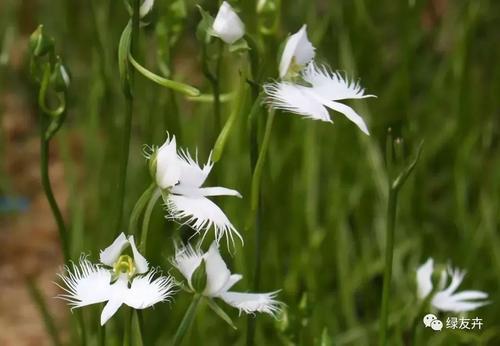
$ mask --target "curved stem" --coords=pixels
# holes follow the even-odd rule
[[[157,185],[153,182],[142,194],[137,201],[132,211],[129,221],[129,226],[128,230],[130,234],[134,234],[137,232],[138,228],[137,224],[141,214],[152,195]]]
[[[161,195],[161,191],[158,187],[153,193],[148,203],[144,214],[141,233],[141,239],[139,247],[141,251],[141,253],[145,253],[146,249],[149,226],[151,215],[155,205],[157,201]]]
[[[62,249],[65,262],[67,263],[70,258],[69,247],[69,243],[67,231],[62,214],[53,193],[50,181],[48,166],[49,162],[49,140],[45,139],[45,128],[46,130],[45,121],[46,115],[42,114],[40,122],[40,154],[41,158],[40,163],[41,181],[46,197],[48,201],[57,225]]]
[[[192,301],[185,314],[175,334],[173,342],[173,346],[177,346],[180,345],[185,335],[190,328],[196,314],[196,310],[202,296],[198,294],[195,294]]]
[[[140,73],[145,77],[154,82],[164,87],[172,89],[185,94],[189,96],[196,96],[200,95],[200,91],[196,88],[189,85],[162,77],[152,72],[146,68],[136,61],[132,54],[129,54],[129,60],[133,67]]]

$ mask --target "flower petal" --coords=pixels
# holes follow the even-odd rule
[[[221,288],[220,292],[226,292],[230,289],[238,282],[242,279],[243,276],[239,274],[233,274],[231,276],[230,274],[229,280],[226,282],[225,286]]]
[[[315,99],[322,104],[327,107],[343,114],[351,121],[357,125],[365,134],[370,135],[366,124],[362,118],[350,107],[338,102],[331,101],[327,99],[322,97],[316,93],[314,89],[308,88],[303,88],[311,98]]]
[[[237,191],[233,189],[230,189],[222,187],[207,187],[205,188],[200,188],[199,190],[202,196],[221,196],[223,195],[228,196],[235,196],[241,198],[242,198],[242,195]]]
[[[130,235],[132,236],[129,236],[128,240],[132,249],[134,261],[135,266],[138,274],[143,274],[147,272],[148,270],[148,263],[146,259],[141,255],[137,249],[134,239],[134,235]]]
[[[444,292],[439,292],[432,298],[432,305],[436,308],[442,311],[457,312],[465,312],[474,310],[489,303],[488,301],[466,301],[464,297],[459,294],[449,295]]]
[[[451,283],[445,290],[441,291],[447,295],[450,295],[456,291],[456,290],[462,282],[465,276],[465,271],[462,271],[458,269],[453,270],[451,268],[448,272],[451,277]]]
[[[226,292],[221,295],[220,298],[230,305],[238,309],[239,309],[240,313],[244,312],[248,314],[256,312],[266,313],[272,315],[274,318],[281,309],[280,307],[281,303],[274,299],[278,292],[262,293],[248,293]]]
[[[139,13],[141,18],[145,17],[151,10],[154,4],[154,1],[156,0],[144,0],[144,1],[140,7]]]
[[[123,302],[120,297],[116,299],[113,299],[109,300],[107,304],[104,307],[101,313],[100,322],[102,327],[113,315],[114,315],[123,303]]]
[[[332,122],[326,108],[316,99],[305,92],[309,88],[286,82],[278,82],[280,83],[264,84],[264,90],[268,97],[267,101],[274,109],[280,109],[305,116],[307,118],[329,122]]]
[[[432,282],[433,265],[433,259],[429,258],[426,262],[417,269],[416,277],[417,281],[417,294],[420,299],[425,299],[431,292],[433,287]]]
[[[180,163],[180,174],[179,185],[187,187],[200,187],[204,183],[210,172],[213,166],[213,162],[211,160],[211,154],[206,164],[201,168],[197,161],[193,159],[187,150],[186,151],[181,149],[178,156],[178,159]]]
[[[231,44],[243,37],[245,33],[245,27],[243,23],[232,7],[225,1],[224,1],[220,7],[212,26],[212,35],[221,38],[225,43]]]
[[[206,266],[207,281],[205,289],[203,293],[205,295],[211,297],[217,296],[221,290],[221,289],[225,287],[228,282],[230,278],[231,274],[226,264],[222,258],[219,251],[217,242],[213,242],[208,251],[204,255]]]
[[[168,137],[162,146],[157,150],[156,157],[156,181],[158,185],[163,189],[171,187],[178,183],[180,178],[181,172],[181,167],[178,159],[176,145],[176,139],[174,135],[171,139]]]
[[[58,285],[67,293],[58,295],[57,297],[66,301],[74,308],[81,307],[106,301],[112,297],[111,278],[111,273],[107,270],[99,266],[92,263],[84,257],[81,257],[78,265],[72,263],[72,268],[66,267],[64,274],[58,274],[62,281],[65,287]]]
[[[185,246],[176,246],[175,255],[171,262],[173,266],[177,268],[186,279],[191,287],[191,278],[193,273],[200,265],[203,258],[203,255],[199,249],[195,249],[189,244]]]
[[[303,65],[307,64],[310,60],[314,58],[315,54],[315,49],[312,44],[309,40],[307,36],[307,26],[303,25],[299,31],[289,37],[287,41],[281,57],[279,68],[279,74],[281,79],[286,75],[293,60],[295,60],[295,63],[299,65]]]
[[[113,266],[113,265],[119,257],[123,250],[127,247],[129,243],[123,231],[114,241],[112,244],[105,249],[100,251],[100,262],[108,266]]]
[[[311,84],[315,92],[322,97],[334,101],[346,99],[357,99],[371,97],[375,97],[375,95],[365,95],[364,90],[358,83],[343,77],[339,72],[333,72],[324,65],[318,65],[312,61],[307,66],[302,73],[302,78],[306,81]]]
[[[220,208],[206,197],[196,197],[176,195],[171,194],[164,199],[169,216],[167,217],[174,219],[182,220],[197,232],[203,232],[203,238],[213,225],[215,232],[215,238],[218,243],[222,237],[227,234],[233,243],[233,233],[243,242],[241,235],[237,231]]]
[[[134,278],[129,289],[126,292],[124,299],[124,303],[133,308],[138,309],[145,309],[155,304],[169,299],[173,293],[174,284],[172,278],[167,276],[160,276],[153,280],[153,277],[156,271],[152,271],[144,276]]]

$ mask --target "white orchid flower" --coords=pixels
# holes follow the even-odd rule
[[[489,302],[482,300],[488,298],[488,294],[481,291],[468,290],[455,293],[465,276],[465,271],[457,269],[448,268],[448,270],[442,270],[438,290],[433,296],[430,302],[433,307],[441,311],[460,312],[465,312],[474,310],[489,303]],[[417,283],[417,294],[419,299],[424,300],[433,290],[432,275],[434,271],[434,263],[431,257],[425,263],[418,268],[416,273]],[[447,281],[448,275],[452,278],[449,285],[445,288]]]
[[[303,25],[299,31],[289,37],[287,41],[280,60],[279,71],[280,78],[284,78],[287,74],[291,73],[292,75],[298,72],[314,58],[315,54],[315,48],[309,40],[307,36],[307,26]]]
[[[365,95],[364,90],[357,82],[351,81],[337,72],[333,72],[323,65],[320,66],[311,61],[307,66],[299,75],[308,85],[304,85],[298,84],[288,81],[277,82],[264,85],[264,90],[268,97],[267,101],[273,108],[285,110],[294,113],[302,115],[306,118],[328,122],[333,122],[330,117],[327,108],[343,114],[351,121],[357,125],[365,134],[370,135],[366,124],[362,117],[355,112],[352,108],[338,101],[348,99],[357,99],[371,97],[376,97],[373,95]]]
[[[244,24],[231,6],[225,1],[224,1],[220,7],[213,23],[212,28],[212,35],[218,37],[228,44],[232,44],[244,36],[245,32],[245,28]]]
[[[144,0],[144,1],[141,5],[139,11],[140,18],[143,18],[152,10],[154,3],[155,0]]]
[[[220,254],[217,243],[213,242],[208,251],[204,253],[199,249],[195,249],[190,245],[180,247],[176,247],[176,251],[175,256],[172,260],[172,264],[180,271],[187,281],[189,288],[196,293],[197,290],[192,281],[195,272],[204,261],[205,267],[206,283],[204,288],[201,288],[199,293],[203,296],[211,299],[218,298],[242,312],[249,314],[257,312],[265,313],[275,316],[280,310],[281,303],[274,299],[278,292],[260,293],[242,293],[229,291],[236,283],[242,279],[242,275],[238,274],[231,274]]]
[[[156,168],[154,175],[158,186],[162,189],[162,194],[168,214],[168,218],[182,220],[193,228],[198,233],[202,232],[204,237],[213,225],[215,232],[215,238],[218,243],[225,234],[234,242],[233,233],[243,241],[241,236],[221,209],[207,197],[214,196],[231,196],[242,197],[238,191],[222,187],[202,187],[214,164],[210,158],[202,168],[190,155],[188,151],[177,150],[175,136],[171,140],[169,137],[159,149],[152,149],[153,153],[145,155]]]
[[[58,298],[68,301],[72,309],[103,302],[107,302],[101,314],[100,322],[103,326],[116,312],[123,303],[135,309],[145,309],[155,304],[169,299],[173,293],[174,284],[171,277],[161,276],[154,279],[155,270],[148,270],[148,262],[137,250],[133,235],[127,239],[122,232],[114,242],[100,253],[101,264],[93,264],[86,257],[82,256],[77,266],[74,262],[71,268],[65,267],[65,273],[59,275],[65,287],[59,286],[67,293],[58,295]],[[130,245],[132,252],[133,258],[128,255],[122,255],[123,250]]]

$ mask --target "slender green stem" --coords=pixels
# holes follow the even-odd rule
[[[126,315],[124,319],[124,331],[123,342],[123,346],[131,346],[132,344],[132,312],[133,312],[131,308],[127,307],[126,310]]]
[[[195,294],[192,301],[185,314],[175,334],[173,342],[173,346],[177,346],[180,345],[183,339],[187,332],[190,328],[196,314],[196,310],[202,296],[198,294]]]
[[[379,345],[384,346],[387,344],[387,333],[389,309],[390,287],[392,276],[392,271],[394,247],[394,238],[397,203],[398,190],[389,186],[389,195],[387,213],[386,245],[385,250],[385,265],[383,287],[380,326]]]
[[[129,69],[130,76],[129,77],[128,90],[124,90],[124,94],[126,99],[126,109],[123,129],[122,150],[120,160],[120,168],[117,191],[118,199],[117,207],[118,209],[115,221],[115,232],[118,233],[121,231],[122,220],[124,211],[125,191],[125,187],[126,183],[128,162],[132,120],[134,101],[132,90],[133,74],[133,70]],[[138,41],[140,25],[139,11],[141,0],[133,0],[132,28],[131,31],[131,44],[130,48],[133,54],[136,49]]]
[[[67,263],[70,259],[69,246],[69,238],[62,214],[53,193],[50,181],[48,166],[49,162],[49,140],[45,138],[46,127],[45,125],[47,116],[43,113],[40,120],[40,154],[41,158],[40,163],[41,180],[44,191],[57,225],[62,249],[65,262]]]
[[[138,227],[137,225],[141,214],[146,206],[152,195],[156,187],[156,183],[153,182],[142,194],[137,201],[132,211],[129,221],[129,226],[128,230],[130,234],[136,234]]]
[[[259,202],[260,188],[260,184],[264,165],[270,141],[271,133],[275,115],[275,110],[271,109],[268,114],[264,135],[258,157],[253,174],[252,178],[251,195],[251,206],[253,211],[256,211]]]
[[[259,291],[260,281],[262,242],[261,221],[262,209],[260,183],[263,168],[269,145],[275,113],[272,108],[268,115],[265,131],[260,150],[258,150],[257,129],[257,119],[250,119],[251,125],[251,130],[250,135],[251,139],[250,150],[252,174],[251,201],[251,210],[255,213],[254,232],[255,230],[254,265],[253,290]],[[255,338],[256,321],[255,317],[249,315],[247,322],[247,346],[253,346],[255,341],[254,336]],[[258,102],[260,105],[260,97],[255,101]],[[256,116],[253,111],[250,116]],[[259,156],[255,158],[257,151]]]
[[[145,253],[146,249],[149,226],[150,221],[152,212],[157,201],[161,195],[161,191],[158,187],[153,193],[148,203],[144,214],[141,233],[141,240],[139,246],[141,253]]]

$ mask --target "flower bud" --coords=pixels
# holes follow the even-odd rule
[[[191,277],[191,287],[195,292],[200,293],[204,291],[207,283],[206,265],[204,259],[202,259],[200,265],[196,268]]]
[[[212,35],[218,37],[224,41],[225,43],[232,44],[244,36],[245,32],[245,27],[243,23],[239,17],[233,9],[228,3],[224,1],[220,7],[212,27]]]
[[[70,84],[70,78],[68,73],[66,69],[60,60],[58,59],[51,77],[51,81],[53,86],[56,91],[61,92],[67,90]]]
[[[44,32],[43,25],[39,25],[37,29],[31,34],[29,41],[29,46],[32,53],[35,57],[40,57],[50,52],[54,47],[54,39],[48,36]]]

